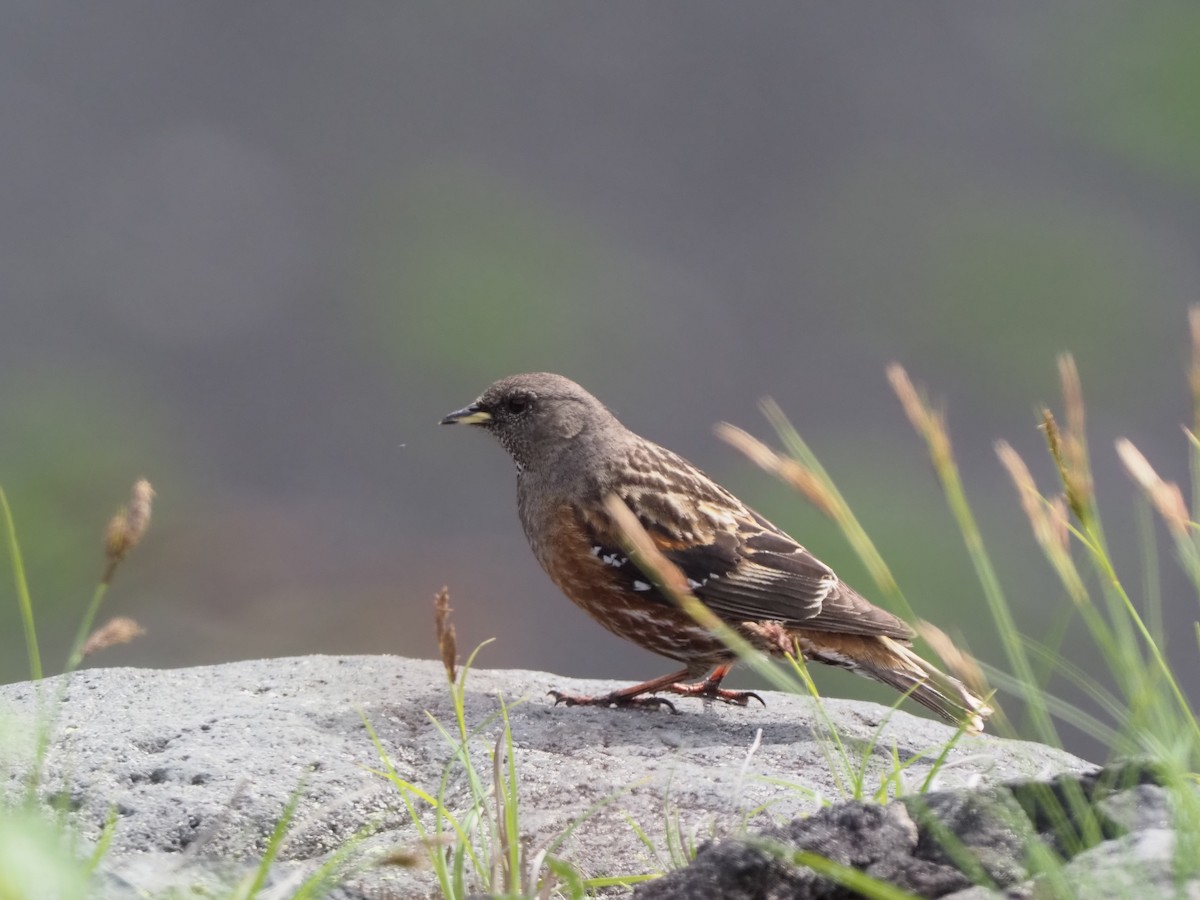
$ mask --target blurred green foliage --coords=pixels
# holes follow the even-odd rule
[[[437,173],[426,182],[416,184],[393,198],[392,220],[376,235],[382,243],[370,269],[376,282],[372,294],[381,301],[373,306],[390,343],[410,367],[415,363],[438,370],[452,363],[483,383],[515,353],[535,354],[541,344],[557,345],[580,326],[578,305],[564,301],[589,265],[583,246],[550,221],[548,215],[533,208],[526,197],[505,191],[498,183]]]
[[[368,310],[364,319],[373,347],[392,357],[399,371],[462,386],[467,393],[477,392],[497,377],[519,371],[586,371],[611,365],[611,351],[615,346],[624,357],[644,349],[656,317],[645,308],[633,287],[635,281],[615,259],[597,234],[588,233],[579,220],[539,202],[528,190],[518,189],[489,174],[466,167],[429,167],[378,198],[369,224],[370,240],[362,266]],[[628,327],[636,314],[641,329]]]
[[[103,534],[110,518],[127,499],[137,477],[165,478],[182,461],[168,450],[163,432],[146,407],[130,401],[137,393],[131,390],[117,403],[119,378],[91,379],[65,372],[23,379],[28,389],[5,397],[0,412],[9,434],[21,436],[7,443],[1,479],[8,494],[28,579],[46,674],[57,674],[66,658],[69,642],[105,566]],[[29,672],[7,551],[0,563],[0,683],[27,679]]]
[[[1068,347],[1082,357],[1109,359],[1121,357],[1129,335],[1137,330],[1141,312],[1134,299],[1154,285],[1153,255],[1112,224],[1075,209],[1026,197],[1026,204],[1013,204],[1013,198],[981,194],[946,208],[926,227],[927,304],[917,319],[936,327],[912,330],[913,346],[931,354],[950,339],[962,346],[964,367],[977,379],[1003,385],[1027,398],[1036,398],[1042,392],[1054,358]],[[1121,399],[1129,374],[1111,368],[1089,373],[1089,383],[1110,398]]]
[[[88,894],[87,876],[83,866],[77,859],[70,833],[64,828],[51,821],[38,809],[0,807],[0,897],[16,900],[32,900],[39,897],[83,900]]]
[[[1110,211],[1085,209],[1060,197],[1037,195],[1007,187],[958,182],[958,175],[933,172],[921,161],[902,157],[840,185],[824,248],[842,263],[837,286],[839,327],[877,335],[880,340],[903,347],[906,360],[928,359],[960,374],[980,401],[1032,403],[1045,396],[1052,383],[1054,357],[1068,348],[1083,362],[1093,391],[1115,406],[1137,402],[1147,388],[1145,369],[1090,366],[1123,355],[1131,334],[1144,334],[1157,320],[1146,316],[1145,303],[1172,294],[1158,248]],[[865,258],[860,255],[864,241],[879,250]],[[1171,327],[1177,328],[1185,312],[1182,302]],[[880,284],[889,284],[888,294],[880,296]]]
[[[1200,68],[1200,5],[1184,0],[1120,6],[1121,14],[1089,16],[1071,26],[1079,39],[1060,48],[1067,64],[1061,67],[1068,86],[1064,106],[1057,111],[1081,133],[1118,156],[1124,162],[1194,193],[1200,188]]]

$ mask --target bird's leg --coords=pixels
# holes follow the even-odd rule
[[[585,706],[658,708],[665,707],[673,713],[677,712],[674,705],[664,698],[647,695],[666,690],[682,693],[674,690],[680,680],[686,678],[690,673],[690,669],[686,668],[667,675],[602,695],[591,696],[585,695],[570,695],[554,690],[548,691],[549,695],[555,698],[555,705],[561,703],[568,706]]]
[[[747,706],[751,699],[756,700],[765,707],[765,703],[759,695],[750,691],[738,691],[719,688],[720,684],[732,668],[732,663],[718,665],[704,680],[694,683],[676,683],[668,685],[663,689],[669,692],[685,696],[697,696],[707,699],[713,699],[734,705]]]
[[[677,711],[672,703],[664,698],[649,695],[662,691],[684,696],[693,696],[745,707],[752,698],[765,706],[765,702],[755,692],[721,689],[720,684],[732,668],[732,663],[717,666],[704,680],[690,684],[682,680],[693,674],[691,669],[686,669],[603,695],[570,695],[554,690],[547,693],[555,698],[555,705],[561,703],[568,706],[586,706],[655,708],[666,707],[673,713]]]

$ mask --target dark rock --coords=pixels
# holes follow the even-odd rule
[[[915,856],[956,872],[961,880],[956,885],[948,875],[942,885],[913,885],[911,890],[925,896],[936,896],[974,884],[990,882],[1004,888],[1026,877],[1023,861],[1030,825],[1021,808],[1007,788],[998,787],[979,791],[938,792],[910,797],[900,800],[921,827]]]
[[[639,899],[670,900],[710,897],[839,900],[860,895],[812,869],[792,863],[797,853],[808,852],[920,897],[960,900],[1022,900],[1059,895],[1064,887],[1073,896],[1176,896],[1200,899],[1200,879],[1180,884],[1173,866],[1177,834],[1164,826],[1169,820],[1168,793],[1150,781],[1157,775],[1147,767],[1120,766],[1076,776],[1062,775],[1047,782],[1025,781],[979,790],[941,791],[904,798],[882,807],[851,802],[824,809],[782,828],[765,829],[760,836],[704,847],[690,866],[635,890]],[[1060,853],[1066,862],[1053,877],[1047,871],[1032,879],[1026,865],[1035,843]]]

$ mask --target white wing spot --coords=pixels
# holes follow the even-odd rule
[[[705,585],[708,579],[707,578],[700,581],[688,578],[688,585],[690,589],[695,590]]]
[[[816,599],[819,602],[823,602],[830,594],[838,584],[839,580],[836,575],[832,573],[821,578],[818,584],[819,593]]]
[[[602,555],[601,559],[604,564],[618,568],[622,566],[627,562],[626,558],[617,553]]]
[[[591,548],[591,555],[595,557],[599,557],[600,553],[601,553],[603,548],[598,545]]]
[[[651,612],[643,610],[626,609],[620,612],[620,616],[626,619],[639,622],[645,624],[657,624],[658,620],[656,616]]]
[[[651,585],[645,582],[636,579],[633,583],[633,589],[636,591],[647,591],[651,589]]]

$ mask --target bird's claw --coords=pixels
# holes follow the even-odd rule
[[[555,690],[549,690],[547,694],[555,699],[555,706],[561,704],[568,706],[588,706],[659,709],[664,707],[673,714],[678,714],[678,710],[672,702],[664,698],[652,695],[623,695],[619,692],[599,696],[579,695],[571,695]]]
[[[725,702],[732,702],[742,706],[747,706],[751,699],[756,700],[765,708],[765,701],[757,693],[750,691],[731,691],[732,694],[741,695]]]
[[[716,700],[728,704],[744,707],[748,706],[750,700],[756,700],[765,708],[765,701],[756,692],[721,689],[714,683],[706,681],[695,684],[688,684],[682,683],[673,685],[668,688],[671,692],[684,696],[695,696],[704,699]]]

